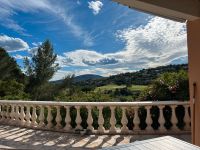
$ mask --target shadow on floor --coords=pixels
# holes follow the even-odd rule
[[[97,149],[99,148],[125,144],[136,141],[137,140],[141,140],[153,138],[160,136],[158,135],[85,135],[73,134],[56,132],[46,131],[37,130],[22,128],[11,126],[0,125],[0,150],[3,149],[23,149],[30,150],[34,149],[43,150],[53,150],[76,149],[74,150],[82,149],[80,150],[89,149]],[[190,133],[187,135],[177,135],[173,137],[179,138],[186,141],[190,141],[191,137]]]

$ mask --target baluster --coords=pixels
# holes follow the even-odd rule
[[[176,105],[172,105],[171,107],[172,113],[171,121],[172,125],[171,129],[175,131],[178,131],[179,129],[177,126],[178,120],[176,116],[176,111],[175,113],[176,107]]]
[[[104,125],[104,119],[102,111],[103,110],[103,106],[98,106],[99,113],[98,122],[99,127],[98,128],[98,132],[100,133],[104,133],[105,131],[105,129],[103,125]]]
[[[5,110],[6,105],[5,104],[2,106],[3,110],[2,114],[3,122],[5,122],[7,118],[6,117],[6,108]]]
[[[75,120],[77,125],[76,126],[76,130],[82,130],[82,128],[81,124],[82,120],[80,114],[80,106],[75,106],[75,107],[77,111],[77,113],[76,120]]]
[[[186,130],[190,130],[191,129],[190,126],[190,122],[189,109],[190,106],[188,105],[184,105],[185,111],[184,119],[185,125],[184,129]]]
[[[16,124],[19,125],[20,125],[20,118],[19,105],[16,105]]]
[[[152,131],[152,125],[151,127],[152,123],[151,112],[150,113],[151,106],[146,106],[147,114],[146,119],[146,123],[147,125],[146,130],[149,131],[147,132]]]
[[[0,121],[2,121],[2,105],[0,103]]]
[[[62,127],[61,122],[62,120],[60,112],[60,106],[56,106],[56,112],[57,110],[56,119],[56,129],[61,129]]]
[[[134,125],[134,130],[136,131],[140,130],[139,123],[140,125],[140,120],[138,114],[138,109],[139,111],[138,107],[139,108],[137,105],[135,108],[134,106],[134,117],[133,121]]]
[[[110,125],[111,125],[110,130],[109,132],[112,133],[116,133],[116,126],[115,128],[116,123],[115,112],[115,106],[111,106],[110,108],[111,112]]]
[[[5,121],[4,112],[4,106],[3,103],[0,107],[1,109],[1,113],[0,111],[1,115],[0,113],[1,117],[1,122],[4,122]]]
[[[21,126],[24,126],[26,122],[25,120],[25,116],[24,107],[22,104],[21,108],[20,117],[21,122],[20,123]]]
[[[47,120],[48,124],[47,122],[47,128],[50,129],[53,127],[52,121],[53,119],[51,111],[51,106],[47,106],[48,110]]]
[[[14,124],[14,115],[13,117],[14,109],[14,105],[12,103],[11,106],[10,119],[9,124]]]
[[[26,121],[25,126],[30,126],[31,124],[31,120],[30,122],[31,117],[30,110],[30,106],[28,104],[26,107],[26,113],[25,117]]]
[[[45,119],[44,112],[44,108],[41,104],[40,106],[40,110],[39,121],[39,127],[42,128],[45,126],[44,119]]]
[[[33,127],[37,127],[38,124],[37,121],[36,106],[34,105],[32,106],[33,110],[32,115],[31,121],[32,119],[31,126]]]
[[[69,131],[71,131],[71,127],[72,129],[71,124],[70,110],[70,106],[64,106],[66,110],[65,122],[66,124],[64,128],[64,130]]]
[[[122,117],[121,122],[122,126],[121,129],[121,133],[127,133],[128,131],[128,126],[127,128],[128,120],[126,114],[126,107],[122,107]]]
[[[10,115],[9,111],[10,105],[7,104],[6,109],[6,119],[7,121],[5,122],[9,122],[10,120]]]
[[[92,126],[93,122],[92,113],[91,114],[92,108],[91,106],[87,106],[88,112],[88,116],[87,121],[88,127],[86,128],[92,132],[94,131],[94,127]]]
[[[162,109],[166,106],[162,105],[157,107],[159,107],[159,120],[158,121],[160,125],[159,128],[160,132],[165,132],[166,130],[165,125],[164,127],[165,121],[165,119],[163,114],[164,110]]]

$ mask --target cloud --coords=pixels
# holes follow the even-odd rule
[[[29,59],[31,59],[31,58],[27,56],[23,56],[19,54],[17,54],[12,57],[19,60],[24,60],[25,57]]]
[[[88,2],[88,6],[92,11],[94,15],[97,15],[99,13],[103,6],[103,3],[102,2],[97,0],[98,1],[94,1]]]
[[[83,58],[83,63],[90,66],[106,65],[109,65],[118,63],[119,61],[113,58],[102,58],[104,59],[100,59],[96,61],[92,61],[84,60]]]
[[[151,67],[155,67],[163,65],[167,65],[173,63],[187,63],[187,55],[186,28],[184,23],[180,23],[172,21],[158,17],[153,17],[148,20],[147,24],[134,28],[132,27],[121,30],[116,33],[116,38],[124,42],[124,48],[116,52],[103,54],[93,50],[76,50],[64,53],[58,59],[59,64],[63,67],[75,66],[76,67],[87,67],[88,71],[99,74],[103,75],[114,74],[122,72],[132,71]],[[83,68],[83,72],[87,72],[87,70]],[[80,71],[77,73],[80,74]]]
[[[66,52],[61,56],[62,55],[58,55],[58,60],[57,58],[58,63],[62,66],[95,66],[108,65],[115,64],[119,62],[120,61],[116,59],[111,57],[111,56],[108,57],[107,55],[99,53],[95,51],[89,50],[76,50],[74,51]]]
[[[10,52],[16,51],[20,51],[29,49],[29,46],[26,42],[19,38],[10,37],[6,35],[0,35],[0,47],[2,47],[6,50]]]
[[[76,22],[74,18],[75,18],[74,14],[70,12],[70,8],[72,7],[66,7],[66,6],[63,2],[48,0],[30,0],[27,2],[23,0],[12,0],[8,1],[4,0],[0,2],[0,25],[1,25],[9,29],[11,29],[21,34],[26,36],[30,36],[26,31],[20,24],[20,23],[15,21],[12,17],[18,14],[18,12],[29,13],[41,13],[39,14],[45,13],[62,21],[75,37],[76,37],[83,41],[83,44],[87,46],[92,46],[93,44],[93,39],[89,33],[85,30]],[[66,5],[69,6],[70,4]]]
[[[11,29],[21,34],[27,36],[31,36],[25,32],[27,31],[19,24],[19,23],[12,19],[13,16],[17,14],[18,11],[25,12],[25,13],[30,12],[35,12],[41,10],[49,9],[48,5],[46,2],[46,0],[42,1],[38,0],[32,0],[28,2],[22,0],[14,1],[16,0],[11,0],[9,1],[0,1],[0,24],[5,27],[9,29]]]

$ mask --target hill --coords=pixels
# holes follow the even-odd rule
[[[80,75],[75,77],[75,81],[78,82],[82,81],[91,80],[99,79],[104,78],[102,76],[93,74],[83,74],[85,75]]]
[[[88,86],[93,86],[97,87],[106,85],[110,84],[123,85],[147,85],[149,84],[161,74],[167,72],[177,72],[181,70],[188,70],[188,65],[186,64],[182,64],[178,65],[172,65],[162,66],[154,68],[145,69],[139,70],[141,71],[123,73],[115,75],[109,76],[111,77],[106,77],[97,79],[80,81],[76,83],[81,86],[87,85]]]

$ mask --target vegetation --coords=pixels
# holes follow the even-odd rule
[[[172,65],[148,69],[144,69],[140,71],[131,73],[125,73],[108,77],[107,78],[93,75],[84,75],[84,77],[67,76],[66,78],[57,82],[51,82],[49,81],[59,68],[58,64],[55,63],[57,57],[54,53],[53,47],[49,40],[46,40],[38,49],[37,53],[31,56],[31,59],[25,58],[24,62],[25,70],[25,75],[21,70],[14,59],[8,55],[8,53],[2,48],[0,48],[0,99],[30,99],[34,100],[79,101],[133,101],[138,100],[142,101],[147,100],[189,100],[188,86],[187,65]]]
[[[94,102],[117,101],[147,101],[151,100],[155,101],[172,100],[189,100],[189,88],[187,70],[187,65],[172,65],[161,67],[146,69],[131,73],[125,73],[107,77],[89,75],[93,77],[91,79],[86,76],[77,80],[74,75],[65,77],[64,79],[57,82],[50,82],[50,80],[59,68],[58,64],[56,64],[56,54],[54,54],[54,50],[52,45],[49,40],[46,40],[38,49],[36,54],[32,55],[30,60],[26,57],[24,61],[25,69],[25,75],[21,70],[14,59],[2,48],[0,48],[0,99],[19,100],[40,100],[44,101],[48,100],[53,101],[66,101],[71,102],[75,101],[77,102],[81,101]],[[141,122],[140,127],[145,128],[146,109],[140,107],[139,112],[139,117]],[[105,127],[109,129],[110,109],[108,108],[104,108],[103,113],[105,121]],[[169,128],[171,126],[170,122],[171,108],[165,107],[164,112],[165,118],[169,118],[164,125]],[[132,109],[127,109],[128,123],[130,130],[133,126],[133,119],[134,113]],[[82,126],[85,127],[87,126],[86,120],[88,111],[81,107]],[[117,125],[121,126],[122,109],[116,108],[116,117]],[[94,127],[97,128],[98,112],[97,108],[93,108],[92,113],[94,121]],[[159,110],[156,106],[151,109],[152,119],[155,120],[159,115]],[[75,126],[76,110],[72,106],[70,109],[70,114],[72,118],[72,126]],[[176,110],[176,111],[179,118],[183,118],[184,110],[180,105]],[[153,121],[153,128],[158,128],[159,124]],[[52,112],[55,120],[56,111],[54,109]],[[65,110],[61,108],[61,115]],[[181,126],[181,124],[177,126]]]
[[[54,53],[53,47],[49,40],[46,40],[38,49],[36,54],[32,56],[32,58],[30,62],[28,58],[25,58],[24,62],[25,66],[26,74],[28,77],[28,83],[26,86],[26,88],[27,92],[31,93],[32,99],[39,100],[46,98],[47,97],[42,94],[44,93],[48,95],[50,94],[51,96],[53,89],[55,87],[49,84],[49,80],[53,77],[54,73],[58,70],[58,64],[55,63],[57,55],[55,54]]]
[[[25,76],[22,72],[20,68],[17,64],[14,58],[10,57],[8,53],[7,54],[6,50],[0,47],[0,80],[15,80],[21,83],[24,83],[25,81]]]

